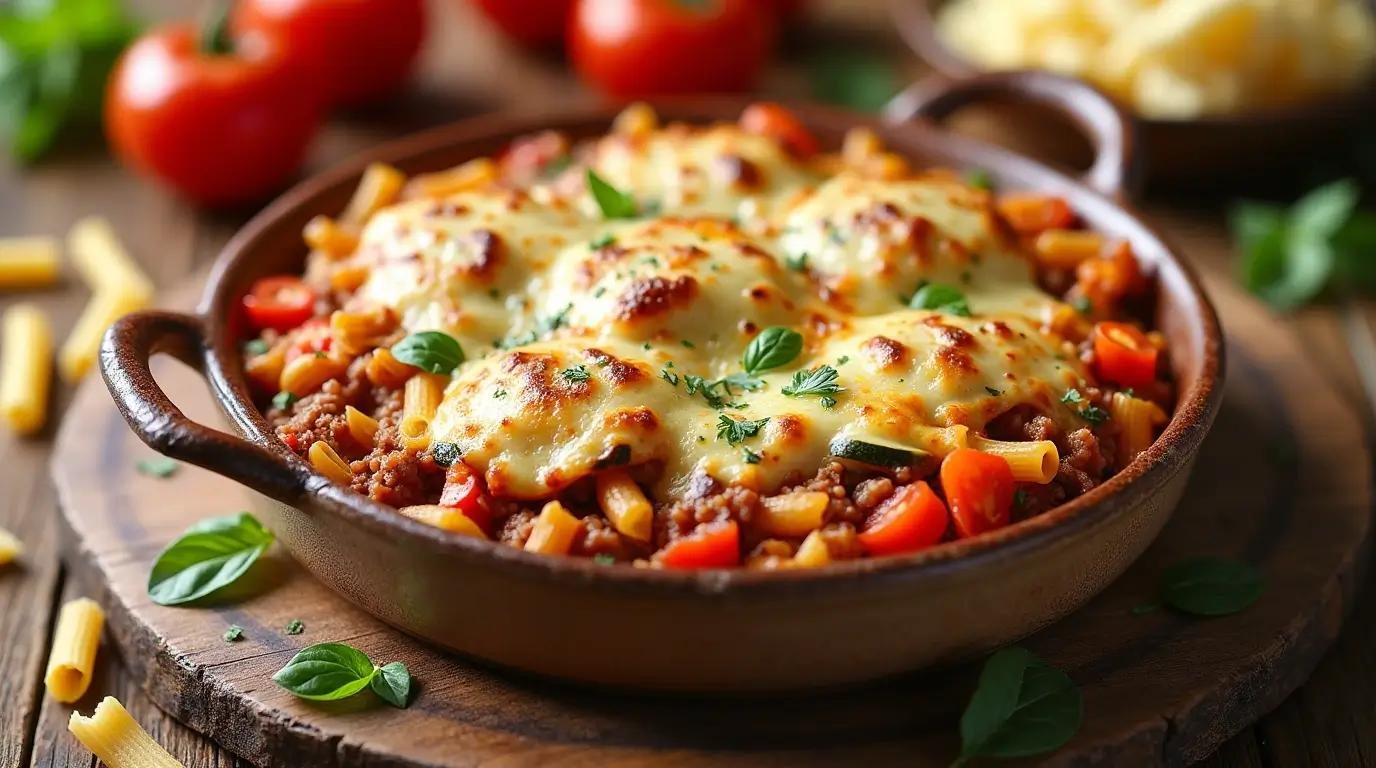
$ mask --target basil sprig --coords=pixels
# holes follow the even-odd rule
[[[1241,611],[1256,601],[1263,591],[1264,580],[1260,570],[1244,563],[1217,557],[1200,557],[1172,564],[1165,571],[1158,603],[1134,607],[1134,613],[1146,613],[1164,604],[1178,611],[1195,616],[1210,617],[1226,615]]]
[[[1027,650],[1017,646],[1010,646],[995,653],[985,662],[977,687],[960,720],[962,750],[952,768],[963,765],[974,758],[1017,758],[1042,754],[1056,750],[1068,742],[1079,729],[1083,718],[1083,702],[1079,690],[1067,676]]]
[[[263,526],[248,512],[206,519],[198,523],[160,553],[150,572],[147,589],[150,598],[159,605],[180,605],[207,597],[237,580],[274,542],[274,534]]]
[[[422,331],[407,336],[391,348],[392,355],[401,362],[418,367],[432,374],[450,374],[465,361],[465,355],[459,343],[452,337],[445,333],[437,331]]]
[[[375,666],[366,654],[343,643],[322,643],[302,649],[280,670],[273,675],[273,681],[286,690],[301,698],[319,701],[331,701],[350,697],[369,687],[383,700],[395,707],[406,708],[409,704],[411,681],[408,669],[400,662],[393,662],[381,668]]]
[[[920,310],[932,310],[968,318],[971,314],[965,294],[958,289],[948,285],[937,283],[928,283],[920,288],[912,297],[909,302],[909,308]]]
[[[801,353],[803,345],[803,336],[796,331],[785,327],[774,326],[763,330],[748,345],[742,360],[742,366],[747,374],[753,376],[759,373],[784,366],[793,361]]]
[[[637,217],[639,208],[633,195],[620,191],[589,169],[586,175],[588,188],[605,219],[632,219]]]

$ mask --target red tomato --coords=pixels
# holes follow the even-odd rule
[[[958,534],[963,538],[970,537],[1008,525],[1016,487],[1010,468],[1004,458],[962,447],[945,458],[940,469],[940,479]]]
[[[869,555],[889,555],[916,551],[931,546],[939,541],[947,529],[948,515],[945,506],[926,482],[919,481],[899,489],[893,496],[881,503],[869,517],[858,539]]]
[[[282,332],[294,329],[311,319],[314,312],[315,293],[298,277],[282,275],[263,278],[255,282],[241,301],[251,324],[258,329],[270,328]]]
[[[784,106],[774,103],[763,102],[750,105],[743,113],[739,121],[742,129],[748,132],[771,137],[781,144],[787,151],[799,158],[806,158],[819,152],[818,142],[805,125],[790,111]]]
[[[569,19],[574,0],[470,0],[509,37],[522,45],[533,48],[559,44],[564,40]]]
[[[716,568],[732,567],[739,564],[739,529],[735,520],[723,523],[713,523],[701,526],[690,536],[677,539],[666,546],[660,554],[660,560],[666,567],[678,569]]]
[[[583,78],[616,97],[632,98],[666,94],[702,92],[736,92],[749,90],[772,52],[778,29],[778,20],[760,0],[710,0],[703,2],[680,0],[577,0],[569,29],[569,49],[573,62]]]
[[[105,127],[112,149],[127,164],[162,181],[202,205],[221,206],[255,202],[282,187],[293,176],[319,124],[319,108],[299,75],[285,65],[278,51],[270,46],[219,55],[200,49],[196,30],[190,25],[173,25],[156,30],[138,40],[123,54],[111,76],[105,103]]]
[[[424,0],[239,0],[234,7],[233,28],[239,36],[261,35],[285,52],[290,65],[310,75],[311,86],[323,103],[332,106],[355,106],[375,100],[394,91],[408,78],[425,39],[427,20]]]
[[[439,501],[440,505],[456,509],[475,523],[487,534],[491,536],[493,520],[490,506],[479,479],[468,466],[459,461],[449,467]]]
[[[1147,387],[1156,381],[1158,350],[1139,329],[1127,323],[1111,322],[1099,322],[1094,327],[1095,369],[1103,379],[1128,387]]]

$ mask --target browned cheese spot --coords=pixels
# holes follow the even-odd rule
[[[902,365],[906,359],[908,348],[899,341],[880,335],[868,339],[861,345],[861,349],[870,360],[874,367],[881,371]]]
[[[637,406],[626,408],[618,409],[607,414],[605,418],[606,426],[612,429],[639,432],[643,434],[652,434],[660,428],[660,421],[654,410],[645,406]]]
[[[940,378],[958,378],[969,375],[974,375],[977,371],[973,358],[966,352],[959,348],[950,346],[941,346],[933,353],[932,360],[938,369]]]
[[[619,389],[648,380],[648,374],[635,364],[618,358],[601,350],[593,348],[586,350],[584,354],[586,359],[600,370],[603,378],[610,383],[613,389]]]
[[[807,443],[808,425],[798,416],[794,414],[782,414],[772,418],[767,427],[773,439],[773,443],[779,447],[802,447]]]
[[[614,310],[614,319],[626,323],[666,314],[676,309],[682,309],[691,304],[698,294],[698,283],[693,277],[685,275],[671,278],[656,275],[636,279],[626,286],[617,300]]]
[[[944,324],[939,316],[932,315],[926,318],[921,322],[930,327],[934,340],[939,344],[945,347],[966,348],[975,346],[975,339],[973,335],[962,329]]]
[[[764,173],[756,164],[737,154],[725,154],[714,158],[711,168],[712,177],[722,184],[740,191],[757,191],[763,187],[764,181]]]

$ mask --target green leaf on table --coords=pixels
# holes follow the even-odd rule
[[[371,681],[370,686],[375,694],[392,706],[404,709],[408,707],[410,702],[411,678],[407,669],[402,662],[392,662],[380,668]]]
[[[1239,612],[1254,603],[1262,593],[1264,582],[1261,572],[1252,566],[1236,561],[1215,557],[1200,557],[1170,565],[1164,573],[1160,601],[1176,610],[1196,616],[1213,617]]]
[[[159,456],[149,459],[139,460],[136,464],[136,470],[141,474],[162,479],[168,478],[175,474],[180,468],[179,462],[167,457]]]
[[[859,51],[833,50],[820,52],[812,56],[808,64],[808,76],[811,94],[817,100],[865,112],[877,112],[900,91],[899,81],[890,63],[885,57]]]
[[[147,589],[150,598],[159,605],[180,605],[204,598],[236,581],[273,543],[274,535],[247,512],[201,520],[160,553],[150,572]]]
[[[1056,750],[1068,742],[1078,730],[1083,718],[1083,702],[1079,690],[1067,675],[1018,645],[995,652],[985,663],[976,689],[960,720],[962,750],[954,765],[962,765],[974,758],[1016,758],[1043,754]]]
[[[296,696],[312,700],[327,701],[347,698],[369,686],[378,671],[366,654],[343,643],[323,643],[310,646],[300,651],[280,670],[273,675],[273,681]]]

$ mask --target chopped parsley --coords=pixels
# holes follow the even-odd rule
[[[661,378],[671,384],[671,386],[677,386],[680,380],[678,374],[672,372],[666,369],[661,371]]]
[[[824,225],[827,235],[831,242],[838,245],[846,243],[845,236],[836,226],[833,222],[827,221]]]
[[[604,355],[593,360],[594,364],[600,367],[605,367],[611,364],[612,358],[609,356]],[[669,367],[673,366],[670,362]]]
[[[682,339],[680,343],[686,348],[691,348],[689,349],[695,348],[694,343],[687,339]]]
[[[751,392],[758,391],[764,388],[766,382],[743,372],[738,372],[719,379],[711,384],[712,387],[722,387],[728,396],[734,396],[733,387]]]
[[[710,406],[715,409],[725,408],[727,404],[723,397],[715,392],[715,382],[710,383],[698,375],[685,374],[683,378],[687,394],[691,396],[700,393]]]
[[[758,464],[762,459],[762,454],[752,450],[742,445],[743,461],[748,464]]]
[[[835,398],[828,396],[823,396],[819,398],[819,403],[823,409],[830,410],[837,404],[837,400]]]
[[[1088,315],[1092,312],[1093,306],[1091,301],[1088,297],[1082,296],[1078,296],[1071,302],[1071,306],[1079,313],[1083,315]]]
[[[642,348],[645,350],[650,350],[652,347],[651,342],[647,341],[643,343]]]
[[[281,391],[271,399],[273,407],[280,409],[285,409],[300,399],[298,396],[288,391]]]
[[[585,365],[580,364],[560,371],[560,377],[566,381],[571,383],[588,381],[592,376]]]
[[[648,256],[641,259],[641,262],[649,265],[655,267],[659,267],[660,263],[658,258],[653,256]]]
[[[1086,405],[1082,408],[1074,409],[1080,417],[1095,425],[1101,424],[1109,418],[1110,414],[1105,410],[1092,405]],[[1063,395],[1061,402],[1068,405],[1078,405],[1087,402],[1083,395],[1076,389],[1072,388]]]
[[[505,350],[533,343],[546,334],[550,333],[567,324],[567,316],[574,306],[570,303],[561,310],[550,316],[538,320],[536,328],[519,335],[505,338],[496,342],[497,348]]]
[[[800,397],[812,395],[824,396],[835,395],[845,390],[837,384],[838,374],[836,369],[828,365],[823,365],[808,371],[796,371],[791,382],[782,388],[782,394],[791,397]]]
[[[326,353],[318,350],[314,352],[314,358],[319,359],[325,359],[328,357]]]
[[[839,357],[837,361],[837,365],[843,365],[849,362],[850,359],[849,356],[843,356],[845,355]]]
[[[494,399],[500,399],[507,396],[507,391],[504,389],[497,389],[493,394]]]
[[[598,286],[593,293],[594,298],[599,298],[606,293],[606,286]]]
[[[785,264],[788,269],[797,272],[803,272],[807,271],[807,263],[810,257],[806,251],[796,256],[785,256]]]
[[[1060,402],[1067,404],[1076,404],[1084,401],[1082,394],[1076,389],[1073,388],[1068,390],[1062,397]]]
[[[717,440],[725,440],[730,444],[738,444],[757,435],[763,426],[769,422],[769,416],[759,420],[736,420],[722,413],[719,417]]]
[[[222,636],[225,642],[234,642],[243,638],[243,630],[239,625],[235,624],[229,626]]]
[[[615,244],[617,242],[616,237],[608,233],[601,236],[590,242],[590,248],[594,250],[599,250]]]
[[[304,630],[304,623],[299,619],[292,619],[287,625],[285,629],[286,634],[291,635],[300,635]]]
[[[269,344],[264,339],[255,339],[248,342],[243,345],[243,353],[247,356],[256,356],[264,354],[268,352],[270,348]]]
[[[996,397],[1003,395],[1000,390],[989,387],[985,387],[985,391],[990,395]]]
[[[608,566],[616,564],[616,559],[613,555],[606,553],[597,553],[592,559],[597,565]]]
[[[936,283],[930,283],[921,287],[912,297],[909,301],[909,308],[919,310],[931,310],[968,318],[971,314],[965,294],[958,289],[948,285]]]

